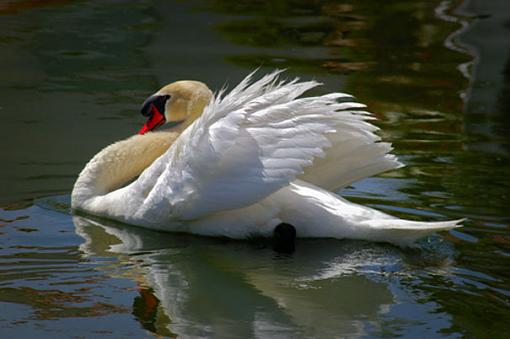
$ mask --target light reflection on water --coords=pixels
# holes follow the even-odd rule
[[[416,297],[405,287],[406,279],[419,279],[414,271],[427,275],[441,271],[442,278],[449,275],[453,252],[449,244],[434,240],[433,250],[401,250],[390,246],[356,242],[329,240],[301,240],[297,243],[298,251],[293,255],[275,254],[265,241],[241,242],[162,233],[106,222],[100,222],[47,209],[50,205],[64,207],[65,203],[50,200],[41,202],[29,208],[29,214],[40,219],[38,223],[52,227],[30,227],[31,223],[17,212],[3,211],[10,219],[5,228],[7,242],[2,242],[2,286],[1,301],[31,306],[31,310],[16,320],[4,317],[2,321],[7,334],[16,333],[18,324],[31,324],[35,329],[42,328],[51,333],[50,326],[67,336],[73,331],[73,317],[97,317],[105,320],[81,329],[84,336],[111,330],[117,333],[140,335],[141,328],[164,335],[239,337],[252,336],[349,336],[409,333],[407,329],[382,327],[383,322],[405,321],[413,324],[413,330],[432,334],[447,325],[448,314],[442,314],[434,303],[416,304]],[[105,321],[114,316],[132,324],[119,332]],[[413,305],[413,316],[398,310],[406,304]],[[59,319],[59,325],[47,325],[54,319]],[[141,324],[140,329],[133,326],[133,318]],[[17,243],[16,249],[4,245]]]
[[[149,0],[133,3],[125,1],[14,1],[0,7],[0,113],[3,122],[0,188],[0,331],[1,337],[80,336],[143,337],[149,334],[228,337],[405,336],[481,336],[500,337],[508,333],[510,321],[509,276],[510,241],[508,204],[510,200],[509,116],[510,78],[508,57],[500,51],[508,50],[508,6],[496,1],[465,1],[453,12],[451,2],[397,1],[385,6],[377,2],[285,1],[263,3],[247,1],[204,1],[181,2]],[[134,133],[142,122],[137,113],[142,99],[166,82],[184,78],[201,79],[217,90],[226,81],[234,83],[260,64],[263,71],[287,66],[289,75],[317,79],[325,84],[319,92],[342,90],[352,93],[378,115],[382,138],[394,142],[395,151],[408,167],[356,183],[341,193],[350,199],[400,216],[420,220],[470,217],[466,227],[421,241],[419,249],[404,250],[384,245],[334,240],[300,240],[294,256],[279,256],[263,241],[239,242],[157,233],[68,215],[68,196],[75,178],[88,159],[105,145]]]

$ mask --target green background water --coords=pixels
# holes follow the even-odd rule
[[[0,151],[0,337],[150,337],[154,336],[259,337],[505,337],[510,330],[510,153],[510,3],[504,0],[438,1],[156,1],[19,1],[0,2]],[[395,152],[408,167],[361,181],[340,193],[350,199],[413,220],[439,220],[468,217],[464,228],[422,240],[418,249],[405,250],[386,245],[338,240],[300,240],[294,256],[277,255],[265,242],[240,242],[158,233],[96,222],[68,214],[69,194],[80,168],[102,147],[136,132],[144,120],[137,112],[145,97],[166,83],[179,79],[198,79],[218,90],[225,82],[233,84],[259,65],[262,73],[277,68],[288,68],[287,75],[319,80],[325,85],[315,92],[345,91],[353,94],[376,114],[383,138],[394,143]]]

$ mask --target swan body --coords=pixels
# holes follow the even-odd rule
[[[420,222],[403,220],[370,208],[352,203],[331,192],[360,179],[403,166],[391,153],[391,144],[383,142],[373,133],[378,129],[368,121],[374,118],[363,110],[364,105],[351,101],[351,96],[341,93],[333,93],[321,96],[297,98],[305,92],[319,84],[315,82],[278,81],[278,70],[253,83],[252,73],[228,94],[223,91],[214,96],[202,82],[180,81],[164,87],[145,102],[142,111],[149,119],[140,134],[112,144],[94,156],[79,175],[72,192],[72,208],[88,213],[151,229],[242,239],[254,236],[271,236],[276,225],[283,222],[294,225],[298,237],[327,237],[382,241],[404,246],[432,233],[457,227],[462,220],[438,222]],[[182,121],[179,130],[150,131],[159,126],[162,121]]]

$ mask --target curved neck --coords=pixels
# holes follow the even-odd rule
[[[167,150],[180,134],[175,131],[162,131],[160,132],[154,132],[143,135],[136,135],[121,141],[115,143],[105,148],[93,157],[81,172],[74,186],[71,199],[72,208],[84,208],[87,202],[96,197],[105,195],[126,185],[130,181],[139,175]]]

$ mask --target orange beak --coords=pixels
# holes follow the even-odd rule
[[[142,115],[149,117],[143,127],[139,130],[138,134],[144,134],[157,128],[165,123],[166,121],[165,115],[160,112],[164,112],[166,101],[171,97],[168,95],[151,95],[143,104],[141,110]]]
[[[152,113],[149,117],[149,118],[140,130],[139,130],[138,134],[144,134],[155,129],[165,123],[166,120],[164,115],[160,113],[160,112],[156,107],[155,105],[151,104],[151,109]]]

